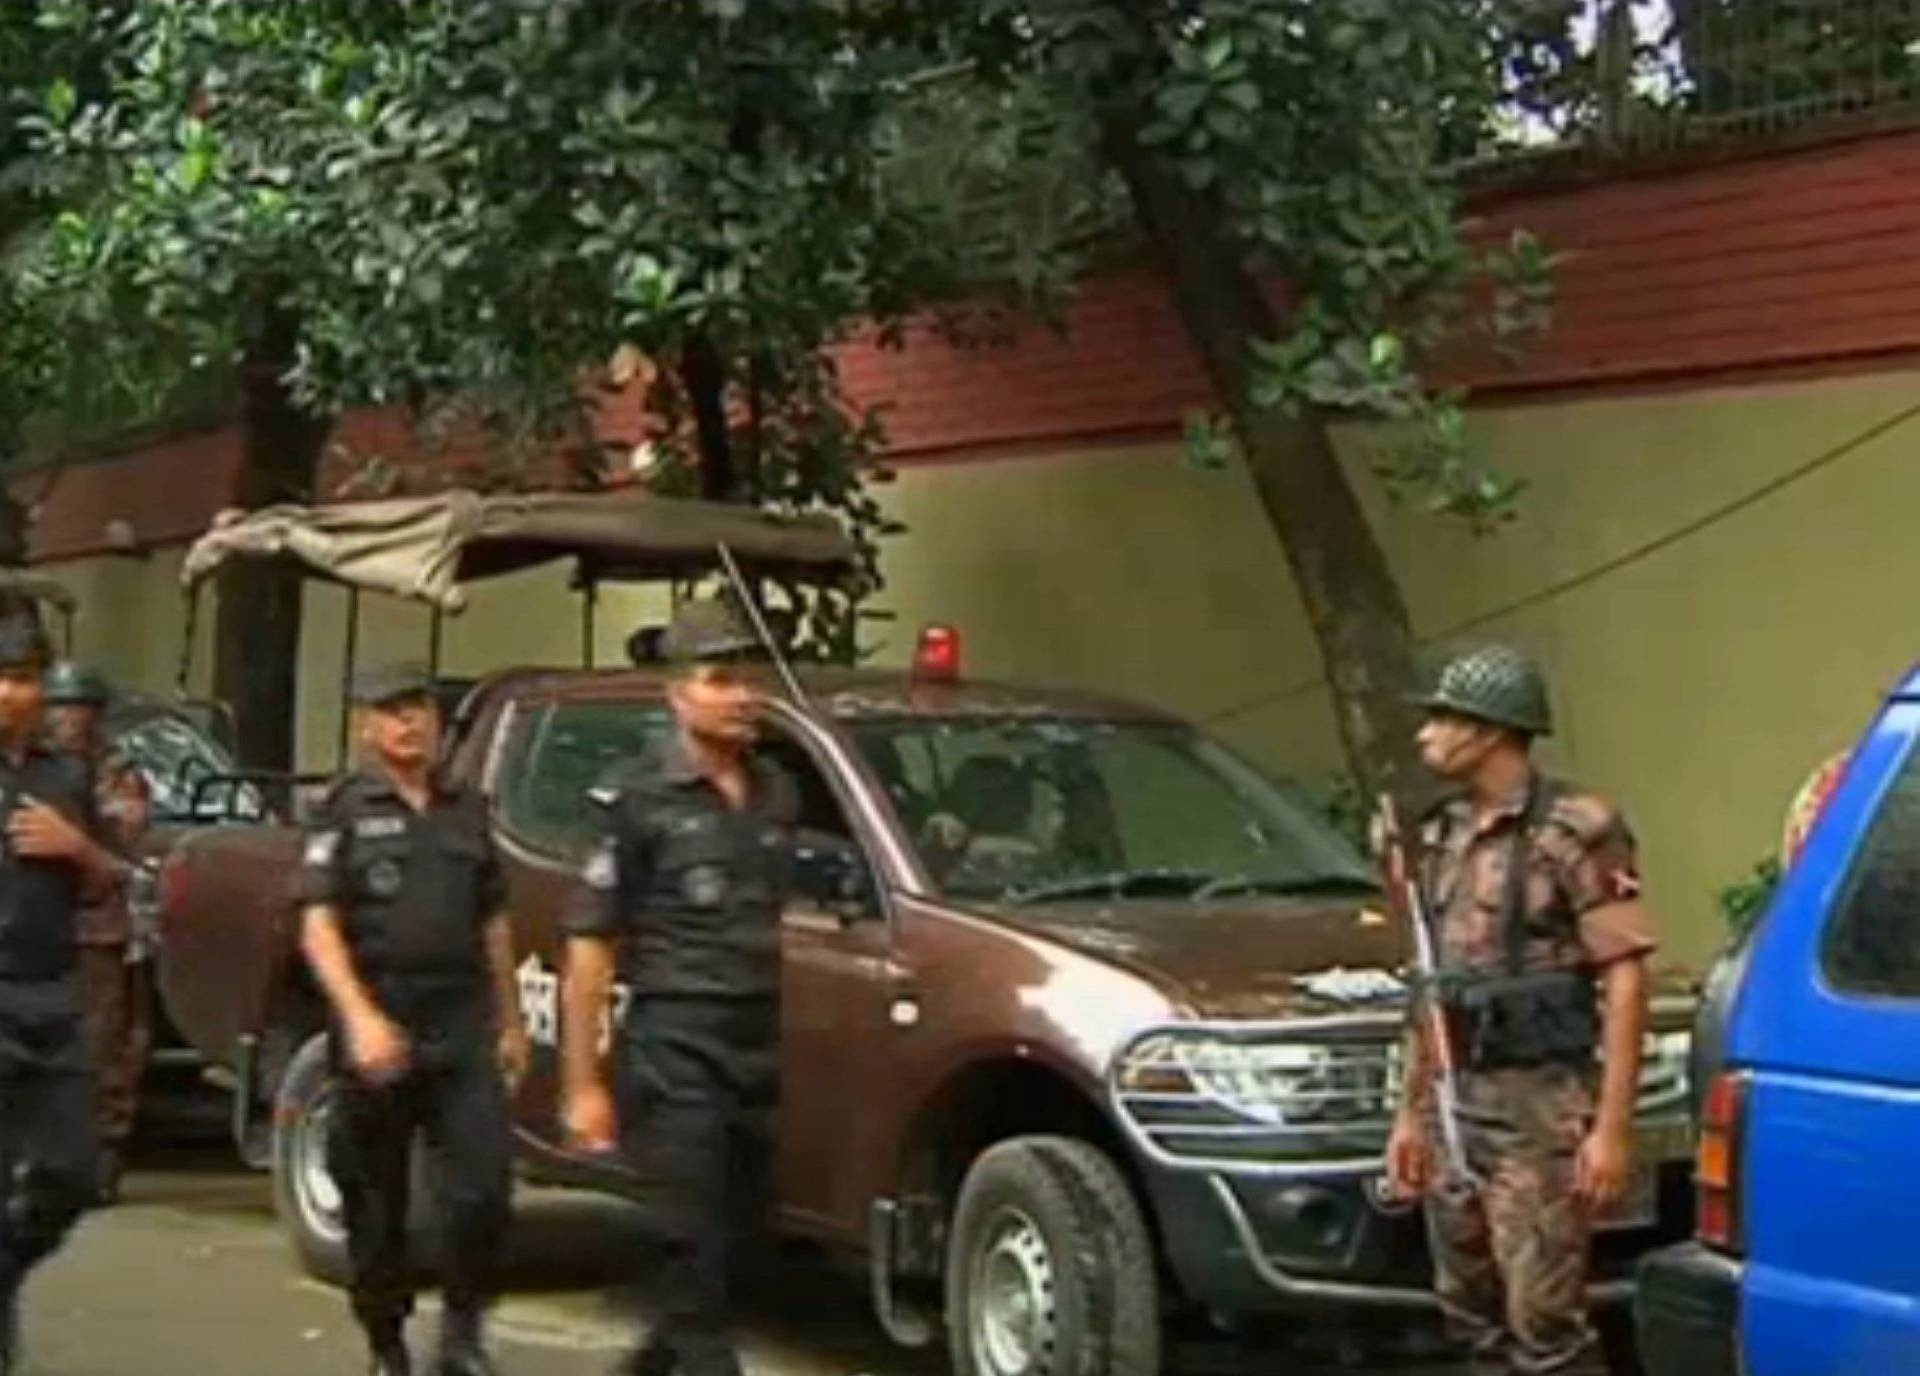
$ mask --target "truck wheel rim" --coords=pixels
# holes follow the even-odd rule
[[[1007,1209],[995,1219],[975,1260],[972,1313],[973,1344],[981,1369],[996,1376],[1037,1376],[1050,1370],[1056,1335],[1056,1274],[1052,1255],[1038,1227],[1024,1213]]]
[[[333,1091],[324,1088],[297,1120],[293,1169],[293,1183],[300,1211],[308,1229],[323,1240],[336,1241],[344,1237],[343,1200],[328,1163],[328,1145],[334,1106]]]

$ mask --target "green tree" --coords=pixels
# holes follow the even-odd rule
[[[1912,99],[1920,87],[1920,62],[1912,47],[1920,32],[1920,17],[1911,6],[1859,4],[1841,0],[1670,0],[1670,35],[1684,82],[1680,103],[1686,114],[1715,121],[1744,116],[1798,122],[1825,112],[1849,112]]]
[[[230,370],[237,381],[245,505],[310,499],[332,420],[347,405],[402,402],[431,423],[480,426],[498,461],[475,481],[552,480],[527,460],[564,451],[571,481],[593,484],[606,463],[589,423],[595,382],[616,357],[650,377],[661,486],[788,509],[824,505],[848,515],[871,551],[886,527],[861,482],[879,449],[879,420],[846,404],[826,348],[863,324],[885,331],[941,302],[977,299],[996,270],[950,199],[917,195],[888,178],[904,132],[899,110],[919,59],[898,19],[852,7],[672,2],[468,0],[128,0],[114,7],[41,0],[37,20],[106,73],[96,97],[71,79],[53,79],[29,128],[56,213],[14,282],[53,327],[100,341],[93,364],[156,399],[191,369]],[[291,573],[237,570],[221,585],[215,690],[239,708],[244,756],[271,765],[289,759],[300,585]],[[844,638],[845,618],[815,605],[815,630]],[[1028,287],[1047,271],[1025,244]]]
[[[1538,49],[1541,5],[1497,0],[992,0],[926,20],[933,50],[972,61],[970,79],[987,93],[1048,111],[1055,141],[1075,143],[1123,184],[1139,231],[1163,272],[1286,558],[1321,649],[1348,758],[1365,788],[1410,784],[1409,717],[1399,698],[1410,678],[1412,637],[1406,605],[1329,434],[1341,418],[1385,418],[1405,440],[1384,452],[1378,469],[1395,491],[1418,492],[1435,512],[1484,527],[1509,513],[1516,487],[1471,461],[1462,442],[1460,397],[1435,393],[1424,377],[1441,351],[1476,333],[1504,346],[1538,325],[1548,304],[1546,253],[1524,234],[1490,252],[1475,248],[1464,231],[1460,187],[1446,159],[1486,142],[1510,95],[1515,63]]]

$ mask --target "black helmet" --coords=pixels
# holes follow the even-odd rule
[[[69,660],[63,660],[54,664],[47,672],[44,682],[44,699],[48,706],[85,706],[97,708],[104,706],[110,695],[106,680],[95,671]]]
[[[36,617],[31,614],[12,614],[0,619],[0,669],[14,669],[28,667],[38,670],[45,667],[50,656],[47,640]]]
[[[764,649],[754,631],[730,600],[717,599],[689,601],[680,607],[662,638],[661,648],[669,660],[684,664],[738,657],[762,657]]]
[[[1491,643],[1458,651],[1444,662],[1429,691],[1410,695],[1408,701],[1431,711],[1448,711],[1532,735],[1548,735],[1554,728],[1544,673],[1532,659],[1510,645]]]

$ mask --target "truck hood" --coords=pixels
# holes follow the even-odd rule
[[[1153,982],[1198,1017],[1239,1019],[1311,1016],[1374,1006],[1393,1007],[1404,1001],[1403,969],[1410,946],[1383,904],[1317,900],[1310,902],[1265,901],[1210,905],[1175,902],[1064,903],[1021,907],[996,905],[979,910],[982,917],[1119,966]]]
[[[1182,902],[1065,903],[1026,907],[996,905],[978,910],[980,916],[1127,970],[1153,983],[1198,1018],[1257,1019],[1309,1017],[1404,1006],[1412,954],[1410,938],[1382,901],[1269,901],[1199,906]],[[1696,976],[1686,968],[1667,966],[1652,971],[1651,989],[1659,1022],[1671,1022],[1694,1005],[1699,990]]]

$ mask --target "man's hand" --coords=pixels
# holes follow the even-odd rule
[[[618,1128],[617,1116],[611,1095],[603,1082],[570,1088],[566,1091],[563,1115],[568,1144],[576,1150],[587,1152],[608,1152],[616,1148]]]
[[[1388,1184],[1394,1195],[1403,1200],[1416,1199],[1425,1195],[1431,1180],[1431,1154],[1424,1129],[1417,1116],[1403,1110],[1397,1117],[1388,1143],[1386,1167]]]
[[[1633,1155],[1630,1131],[1596,1126],[1583,1142],[1576,1156],[1574,1186],[1575,1195],[1592,1213],[1602,1212],[1617,1202],[1625,1192],[1632,1168]]]
[[[8,819],[8,836],[16,853],[28,859],[67,861],[78,861],[91,849],[92,843],[83,830],[57,811],[42,803],[32,802],[15,810]]]
[[[528,1071],[531,1051],[527,1035],[523,1027],[514,1024],[503,1029],[499,1036],[497,1050],[498,1066],[510,1093],[516,1090]]]
[[[405,1073],[409,1060],[409,1047],[404,1034],[398,1026],[380,1012],[362,1013],[347,1024],[350,1057],[354,1070],[363,1080],[376,1085],[391,1083]]]

